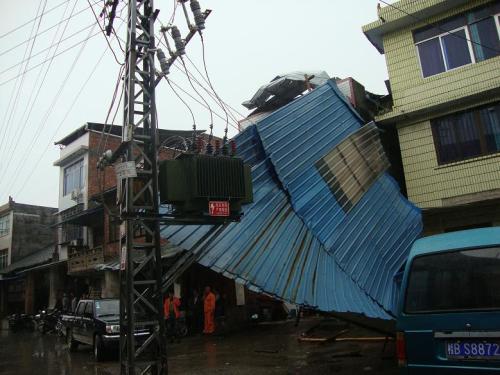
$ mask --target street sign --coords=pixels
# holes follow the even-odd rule
[[[230,216],[230,209],[229,202],[227,201],[209,201],[209,215],[211,216],[226,217]]]
[[[115,165],[115,170],[116,176],[118,180],[126,178],[133,178],[137,177],[137,173],[136,166],[134,161],[129,161],[125,162],[119,163]]]

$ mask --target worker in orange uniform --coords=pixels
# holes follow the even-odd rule
[[[164,314],[167,325],[167,332],[170,336],[172,343],[175,337],[180,342],[180,338],[178,334],[177,325],[177,320],[180,316],[180,312],[179,310],[180,306],[180,302],[179,298],[175,297],[173,291],[169,291],[167,297],[164,301]]]
[[[212,293],[211,289],[209,286],[205,287],[204,302],[204,329],[203,334],[212,334],[215,330],[215,323],[214,319],[215,307],[216,299],[214,293]]]

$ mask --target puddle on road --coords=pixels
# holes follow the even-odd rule
[[[397,374],[397,368],[394,361],[381,361],[380,357],[381,349],[380,345],[363,346],[360,351],[357,344],[341,343],[322,345],[300,343],[296,340],[300,332],[292,327],[257,328],[223,337],[218,336],[208,337],[198,336],[185,338],[182,342],[168,345],[169,374],[208,375],[216,374],[241,375],[259,374],[266,375],[290,374],[297,375],[334,374]],[[70,353],[63,338],[52,335],[42,335],[37,332],[24,332],[12,333],[2,330],[0,334],[0,375],[56,374],[67,375],[119,375],[119,364],[116,357],[106,362],[96,363],[93,359],[92,349],[88,346],[81,345],[76,353]]]

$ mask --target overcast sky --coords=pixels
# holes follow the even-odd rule
[[[59,156],[59,148],[53,143],[87,122],[105,122],[120,67],[109,50],[102,33],[92,37],[85,43],[63,52],[100,30],[91,26],[96,23],[86,0],[46,0],[24,0],[10,1],[2,0],[0,6],[0,110],[0,204],[5,203],[10,195],[18,202],[57,207],[59,168],[52,165]],[[214,10],[207,20],[204,34],[207,66],[213,85],[222,99],[245,116],[248,112],[240,103],[250,98],[259,87],[281,73],[299,70],[324,70],[331,76],[345,77],[352,76],[373,93],[386,94],[384,82],[387,72],[384,59],[369,42],[361,31],[361,26],[376,19],[377,0],[336,1],[332,0],[257,0],[253,1],[231,0],[200,0],[201,7]],[[157,88],[157,103],[160,128],[192,129],[191,115],[164,80]],[[198,128],[207,129],[210,122],[209,112],[183,93],[179,92],[192,108]],[[203,70],[200,38],[196,37],[187,47],[187,55],[199,69]],[[172,15],[174,0],[157,0],[154,5],[161,10],[159,18],[166,25]],[[169,78],[197,98],[186,79],[183,70],[173,67]],[[179,6],[174,22],[186,33],[186,23]],[[226,122],[215,117],[214,133],[221,136]],[[31,20],[40,13],[45,4],[45,12],[56,7],[39,19],[11,32],[15,28]],[[124,39],[125,25],[121,19],[116,19],[115,27]],[[113,39],[112,46],[119,60],[123,61],[123,54]],[[224,114],[214,101],[208,103],[220,115]],[[187,61],[187,69],[201,80],[193,66]],[[98,1],[94,8],[98,16],[104,1]],[[121,107],[114,123],[120,124],[122,120]],[[32,52],[28,65],[20,64]],[[25,43],[38,30],[37,39]],[[230,137],[237,131],[230,126]],[[60,22],[71,15],[69,21]],[[126,9],[121,16],[126,18]]]

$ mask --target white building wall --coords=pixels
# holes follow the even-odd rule
[[[82,196],[81,200],[86,206],[87,202],[88,190],[88,152],[85,152],[83,156],[76,158],[72,158],[66,163],[60,165],[59,190],[59,200],[58,204],[59,212],[63,211],[76,205],[78,203],[71,199],[71,194],[63,195],[64,191],[63,187],[64,179],[64,168],[72,164],[81,158],[83,158],[84,168],[84,175],[85,185],[82,190]],[[88,132],[67,146],[61,149],[60,159],[63,159],[78,151],[83,147],[89,147],[89,134]],[[87,210],[87,207],[83,208]]]

